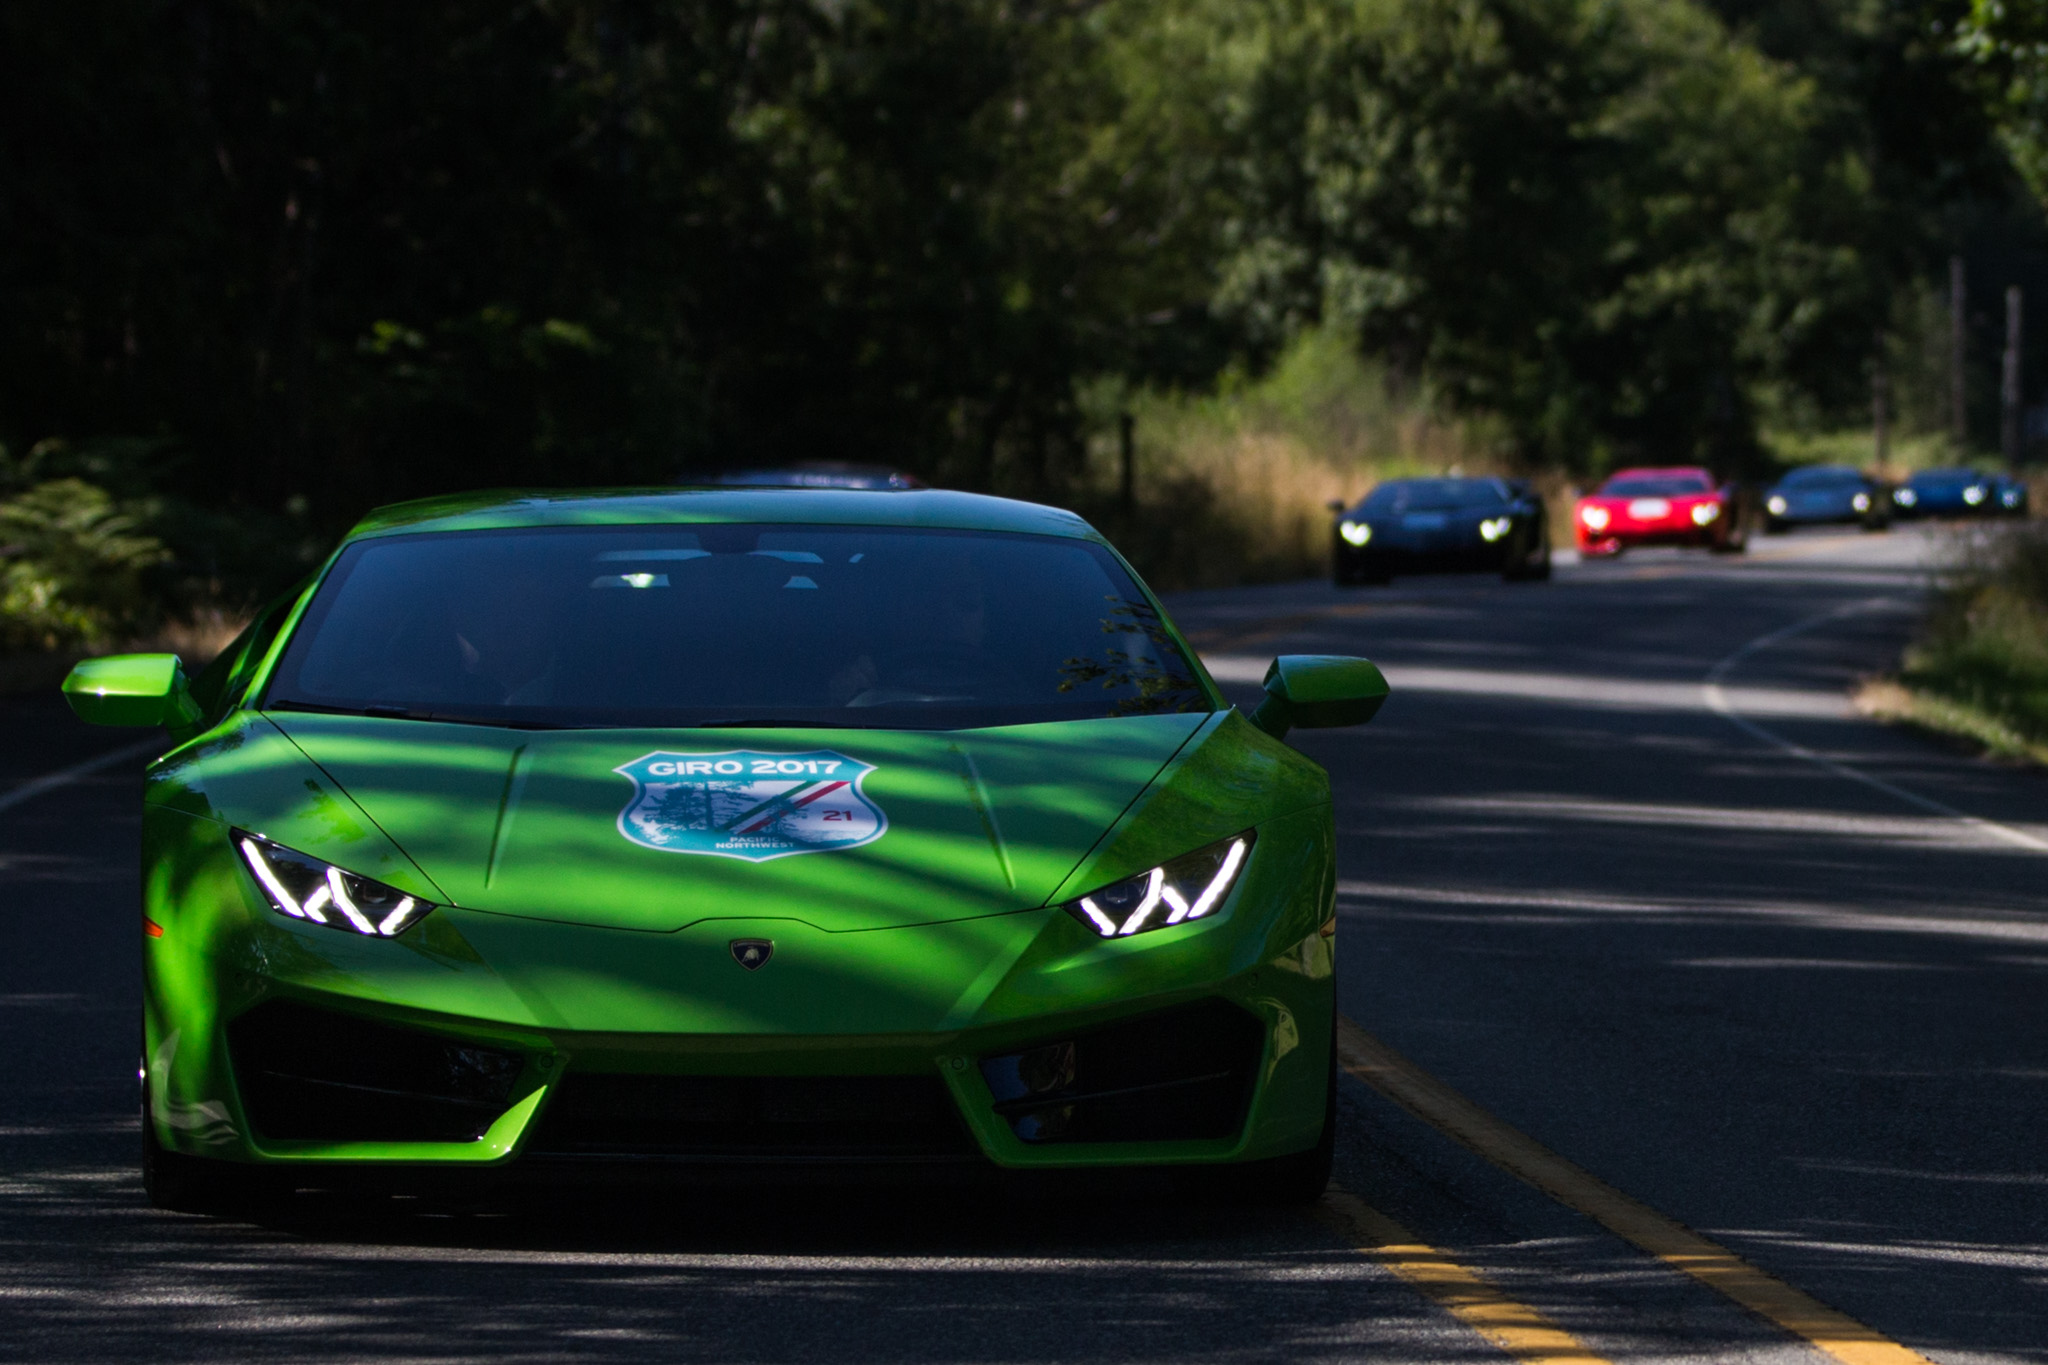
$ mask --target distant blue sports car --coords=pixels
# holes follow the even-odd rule
[[[1940,467],[1916,471],[1892,492],[1894,506],[1905,516],[1970,516],[2026,513],[2028,500],[2026,483],[2001,473],[1989,473],[1964,467]]]
[[[1764,492],[1765,530],[1777,533],[1801,524],[1856,523],[1868,530],[1883,530],[1888,526],[1893,504],[1889,491],[1875,479],[1849,466],[1821,465],[1796,469]]]

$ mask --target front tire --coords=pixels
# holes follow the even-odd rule
[[[1521,581],[1538,582],[1548,581],[1552,575],[1552,557],[1548,543],[1541,543],[1538,556],[1531,558],[1526,556],[1518,562],[1512,560],[1502,568],[1502,580],[1509,582]]]
[[[141,1107],[142,1130],[141,1177],[145,1194],[152,1206],[169,1212],[216,1217],[256,1212],[277,1194],[265,1172],[234,1163],[190,1156],[165,1150],[158,1142],[149,1109],[146,1082]]]
[[[1336,1130],[1337,1057],[1335,1019],[1333,1010],[1325,1104],[1320,1138],[1315,1146],[1304,1151],[1241,1166],[1230,1170],[1232,1191],[1254,1202],[1275,1206],[1300,1206],[1314,1203],[1322,1197],[1330,1183],[1334,1161]]]

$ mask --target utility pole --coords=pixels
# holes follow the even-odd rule
[[[1881,470],[1888,462],[1889,384],[1884,332],[1880,329],[1876,335],[1876,349],[1871,368],[1871,389],[1875,464]]]
[[[1136,492],[1134,418],[1129,412],[1119,414],[1120,494],[1120,509],[1126,530],[1136,523]]]
[[[2009,466],[2017,467],[2020,455],[2022,313],[2022,292],[2015,284],[2006,290],[2006,336],[2003,360],[2001,395],[2002,409],[2001,440],[2002,453]]]
[[[1962,459],[1968,450],[1967,394],[1965,381],[1966,363],[1967,311],[1965,264],[1960,254],[1950,258],[1950,311],[1951,333],[1950,360],[1950,426],[1955,458]]]

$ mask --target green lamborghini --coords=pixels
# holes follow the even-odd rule
[[[1332,807],[1326,774],[1280,741],[1290,727],[1365,722],[1388,690],[1370,662],[1312,655],[1278,658],[1250,717],[1229,706],[1157,602],[1100,534],[1066,511],[953,492],[723,489],[475,495],[398,505],[365,519],[318,572],[191,679],[170,654],[82,662],[63,685],[77,714],[95,724],[167,726],[175,746],[148,768],[142,842],[142,1096],[145,1185],[159,1206],[208,1212],[292,1183],[466,1171],[503,1177],[873,1164],[910,1170],[1215,1165],[1270,1198],[1312,1198],[1328,1179],[1334,1091]]]

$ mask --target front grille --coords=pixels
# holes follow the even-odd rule
[[[979,1156],[979,1151],[942,1082],[933,1076],[758,1077],[571,1073],[561,1082],[527,1150],[534,1155],[589,1157],[684,1157],[714,1159],[915,1160]]]
[[[508,1106],[512,1088],[525,1062],[518,1054],[379,1023],[286,1000],[272,1000],[235,1019],[228,1027],[229,1050],[244,1108],[255,1131],[265,1138],[321,1141],[468,1142],[477,1140]]]
[[[1242,1131],[1264,1049],[1265,1025],[1257,1018],[1227,1001],[1209,1000],[1042,1044],[1023,1051],[984,1058],[980,1067],[1001,1115],[1020,1138],[1030,1143],[1151,1141],[1232,1138]]]

